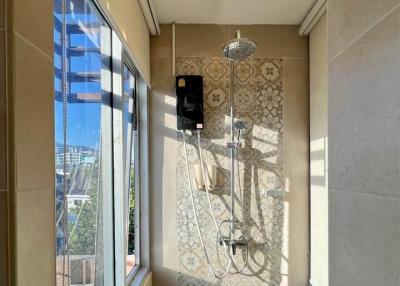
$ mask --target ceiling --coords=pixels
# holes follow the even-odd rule
[[[300,24],[316,0],[153,0],[158,19],[160,23],[170,23],[174,21],[178,23],[191,23],[234,24]]]

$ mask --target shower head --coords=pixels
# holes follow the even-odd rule
[[[247,123],[245,121],[237,120],[239,121],[235,121],[233,125],[235,129],[239,130],[243,130],[247,128]]]
[[[238,61],[246,59],[251,56],[256,52],[257,47],[255,43],[246,38],[241,37],[240,32],[240,30],[237,30],[235,39],[226,44],[223,49],[223,53],[225,58]]]

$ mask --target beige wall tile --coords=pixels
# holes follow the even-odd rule
[[[151,51],[150,53],[151,57],[171,57],[172,55],[172,25],[168,24],[162,24],[160,25],[161,33],[159,36],[152,36],[151,39]]]
[[[7,193],[5,192],[1,192],[0,190],[0,280],[1,282],[6,281],[7,281],[8,277],[8,273],[7,275],[8,269],[8,236],[7,213]]]
[[[188,56],[192,57],[197,56],[204,56],[208,57],[215,56],[222,56],[222,49],[224,45],[229,39],[229,27],[225,25],[212,25],[207,24],[203,25],[189,24],[176,24],[176,56],[181,57]]]
[[[0,3],[0,29],[5,28],[5,0],[1,0]]]
[[[392,9],[400,4],[400,0],[360,0],[356,1],[340,0],[335,0],[331,1],[328,1],[329,43],[329,57],[330,59],[335,56],[359,37],[371,28]]]
[[[399,0],[371,1],[367,0],[355,1],[331,0],[328,7],[329,53],[330,59],[329,66],[328,127],[329,151],[328,155],[329,185],[329,286],[355,285],[397,285],[400,280],[400,250],[398,243],[400,236],[398,225],[400,218],[399,164],[400,152],[399,148],[400,132],[399,112],[400,104],[399,66],[400,58],[400,7],[388,13],[394,7],[399,4]]]
[[[16,178],[17,188],[19,191],[37,189],[48,189],[54,187],[54,110],[53,67],[51,60],[43,54],[39,52],[22,38],[17,36],[16,39],[15,93],[15,124]]]
[[[327,18],[326,13],[313,29],[309,35],[310,45],[310,219],[311,231],[310,229],[311,281],[311,285],[329,285],[329,221],[327,171],[328,146],[328,117],[328,63]]]
[[[398,285],[400,278],[400,250],[399,246],[400,232],[399,224],[400,218],[400,200],[380,196],[330,190],[329,195],[330,225],[329,231],[330,253],[330,269],[329,274],[330,278],[329,285],[334,286],[350,285],[354,286],[377,285]]]
[[[308,58],[308,37],[300,37],[298,34],[298,26],[292,25],[232,25],[230,28],[230,39],[234,39],[236,30],[239,29],[242,36],[250,39],[256,42],[257,46],[257,51],[254,57],[271,57],[294,58]]]
[[[284,77],[284,134],[283,138],[284,166],[284,175],[286,183],[287,193],[286,200],[289,206],[289,226],[287,230],[289,236],[288,240],[289,246],[288,252],[289,266],[289,285],[306,285],[308,277],[308,248],[309,236],[308,221],[309,215],[308,211],[309,185],[308,175],[309,171],[308,163],[309,153],[309,94],[308,61],[305,59],[284,59],[283,65]]]
[[[5,59],[5,32],[0,30],[0,189],[7,189],[7,153],[6,155],[7,150],[7,146],[6,119],[6,103],[5,76],[6,72]]]
[[[400,139],[400,125],[399,121],[400,95],[399,81],[400,75],[400,40],[400,8],[395,12],[382,21],[358,41],[330,63],[329,80],[329,187],[337,190],[361,192],[400,197],[399,187],[400,183],[399,164],[400,152],[398,143]]]
[[[317,140],[327,136],[327,129],[328,85],[328,63],[327,18],[326,14],[325,14],[311,32],[310,35],[310,104],[311,108],[310,113],[310,124],[312,125],[311,132],[311,140]]]
[[[18,286],[32,286],[55,285],[55,234],[54,219],[55,215],[54,210],[55,193],[53,188],[47,190],[23,192],[18,192],[16,198],[16,223],[17,221],[16,229],[17,238],[16,240],[17,256],[16,258],[17,262],[16,277],[17,275]]]
[[[151,73],[152,77],[151,84],[153,89],[172,92],[173,96],[175,94],[175,90],[172,90],[174,87],[172,75],[172,58],[162,57],[151,57]]]
[[[14,5],[15,25],[15,31],[23,37],[34,44],[37,47],[51,57],[53,57],[53,0],[16,0]]]
[[[103,8],[112,18],[115,22],[122,36],[126,42],[135,59],[135,63],[142,73],[146,81],[150,83],[150,34],[140,6],[139,1],[123,0],[116,1],[114,0],[99,0]]]
[[[289,142],[296,144],[301,142],[302,146],[302,151],[308,152],[308,138],[309,129],[308,125],[309,111],[309,83],[308,60],[304,59],[286,59],[283,61],[284,65],[283,69],[284,75],[284,122],[285,136]]]
[[[176,151],[176,131],[175,90],[172,83],[171,66],[172,58],[151,57],[151,67],[152,89],[150,97],[150,143],[150,159],[152,163],[150,164],[151,200],[151,231],[152,235],[151,250],[151,256],[153,276],[153,285],[159,285],[172,286],[177,285],[177,275],[175,271],[177,262],[176,227],[176,192],[176,160],[177,156]]]

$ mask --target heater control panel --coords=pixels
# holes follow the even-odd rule
[[[204,129],[204,114],[203,103],[203,80],[202,76],[194,75],[180,75],[176,77],[177,112],[177,130],[200,130]]]

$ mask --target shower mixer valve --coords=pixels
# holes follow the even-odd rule
[[[225,223],[229,224],[230,226],[230,231],[229,235],[222,235],[218,237],[218,241],[220,245],[221,246],[225,244],[230,247],[231,247],[233,256],[234,255],[236,255],[236,251],[238,246],[241,247],[248,246],[248,241],[242,230],[242,224],[236,219],[232,220],[226,220],[221,223],[221,225]]]
[[[238,246],[240,247],[247,246],[248,244],[248,242],[244,235],[239,236],[241,237],[235,238],[231,238],[227,236],[223,236],[218,239],[220,245],[221,247],[224,243],[232,248],[232,254],[235,255],[236,255],[236,251]]]

